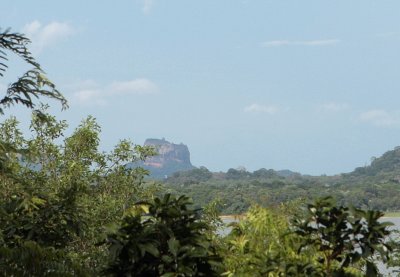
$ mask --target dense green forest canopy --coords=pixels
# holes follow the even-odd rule
[[[288,171],[277,171],[270,169],[260,169],[253,172],[249,172],[243,168],[237,169],[230,169],[226,172],[213,173],[204,167],[176,173],[164,181],[165,186],[172,192],[183,193],[192,196],[198,206],[203,206],[214,199],[218,199],[223,203],[222,212],[226,214],[236,214],[245,212],[253,203],[271,207],[289,201],[297,199],[309,200],[331,194],[341,205],[353,205],[360,208],[373,209],[387,211],[400,211],[400,147],[387,152],[378,158],[373,158],[370,165],[357,168],[352,172],[333,176],[310,176]]]

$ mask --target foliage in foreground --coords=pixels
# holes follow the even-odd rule
[[[220,260],[212,243],[205,234],[209,227],[206,223],[201,221],[198,212],[190,208],[191,201],[186,196],[174,197],[167,193],[163,198],[155,198],[151,201],[137,203],[133,208],[130,214],[123,219],[122,225],[117,232],[108,236],[109,247],[112,261],[105,272],[115,276],[217,276],[217,270]]]
[[[332,198],[326,197],[308,205],[303,213],[293,212],[293,209],[288,215],[286,205],[285,210],[271,210],[256,206],[250,209],[245,220],[236,225],[228,238],[228,250],[224,258],[224,262],[228,270],[225,274],[229,276],[378,276],[377,261],[387,262],[392,248],[387,243],[390,234],[388,227],[392,223],[378,222],[383,213],[375,211],[367,211],[339,206],[336,206]]]
[[[168,194],[161,198],[154,197],[155,189],[144,182],[145,171],[139,168],[127,169],[125,165],[143,158],[152,153],[151,149],[135,146],[127,141],[121,141],[111,153],[105,153],[98,150],[100,129],[93,118],[89,117],[68,137],[62,136],[67,123],[58,121],[43,110],[39,115],[34,112],[31,125],[32,138],[25,138],[19,130],[17,120],[13,117],[0,125],[0,139],[16,148],[27,150],[25,155],[13,152],[7,153],[8,160],[3,165],[6,170],[0,176],[0,268],[9,275],[42,276],[98,276],[102,274],[116,276],[213,276],[222,272],[227,276],[377,276],[376,258],[387,261],[391,248],[385,243],[389,234],[388,225],[378,222],[383,213],[336,206],[330,198],[323,199],[309,205],[302,214],[295,212],[300,204],[267,209],[254,205],[249,211],[246,219],[238,224],[228,236],[223,237],[216,235],[214,226],[218,225],[214,206],[210,205],[202,217],[190,205],[189,199],[185,196],[175,198]]]
[[[93,118],[89,117],[68,137],[62,136],[68,124],[54,118],[42,110],[39,117],[34,111],[30,128],[32,133],[32,138],[26,139],[19,130],[17,119],[11,118],[0,125],[0,139],[16,149],[25,149],[25,156],[15,152],[7,152],[7,160],[3,165],[5,171],[0,176],[0,240],[4,253],[8,253],[10,257],[17,257],[17,253],[29,242],[31,247],[26,249],[42,251],[48,250],[49,256],[44,255],[43,263],[48,256],[51,263],[60,262],[63,267],[73,264],[79,264],[90,271],[98,271],[107,260],[106,248],[95,245],[100,241],[106,225],[119,221],[130,206],[140,200],[149,198],[153,192],[153,186],[143,185],[143,178],[147,172],[141,169],[126,169],[124,164],[142,159],[152,153],[151,149],[134,145],[128,141],[122,141],[109,153],[100,152],[98,148],[100,128]],[[60,260],[52,257],[51,253],[64,257]],[[0,258],[0,264],[5,264],[11,261]],[[64,139],[62,145],[57,142]]]
[[[230,277],[235,276],[310,276],[314,273],[313,260],[313,251],[308,251],[307,255],[300,255],[296,252],[300,245],[301,241],[300,237],[291,232],[289,219],[281,208],[280,211],[269,210],[258,206],[253,206],[246,214],[246,218],[233,226],[233,231],[226,237],[226,246],[227,250],[224,254],[224,262],[227,270],[225,275]]]
[[[4,97],[0,98],[0,114],[4,113],[4,107],[8,107],[15,104],[20,104],[28,108],[34,109],[36,106],[33,98],[45,97],[46,98],[54,99],[62,103],[63,108],[67,108],[67,102],[63,95],[58,91],[53,83],[46,77],[44,72],[40,65],[30,52],[27,46],[30,42],[28,38],[22,34],[12,32],[8,29],[4,31],[0,29],[0,77],[4,77],[8,67],[7,63],[10,57],[22,59],[24,63],[30,67],[30,69],[17,78],[18,79],[8,86]]]
[[[384,213],[377,211],[369,211],[339,206],[335,206],[332,198],[327,197],[316,201],[315,203],[307,205],[307,213],[305,218],[300,220],[295,220],[295,230],[303,239],[301,250],[313,245],[318,249],[318,261],[328,274],[339,275],[345,273],[347,268],[354,266],[365,265],[365,271],[367,276],[375,276],[379,270],[373,260],[380,256],[381,260],[386,262],[389,258],[389,254],[391,249],[387,242],[390,232],[387,227],[394,224],[387,222],[378,222]]]

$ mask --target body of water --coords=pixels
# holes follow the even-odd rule
[[[384,217],[383,216],[382,221],[383,221],[387,222],[385,221],[392,222],[394,224],[393,228],[397,230],[400,230],[400,217]]]

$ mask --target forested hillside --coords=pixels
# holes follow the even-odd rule
[[[397,146],[395,149],[387,152],[378,158],[373,158],[370,165],[363,167],[356,168],[353,172],[349,173],[331,176],[310,176],[288,171],[284,174],[280,171],[261,169],[250,173],[244,169],[230,169],[226,172],[214,173],[203,167],[184,172],[179,172],[165,180],[166,187],[176,193],[184,193],[192,196],[198,206],[202,206],[215,199],[220,199],[223,213],[231,214],[242,213],[251,205],[255,203],[267,206],[275,206],[284,202],[296,199],[308,200],[327,195],[333,196],[339,203],[364,208],[388,211],[400,211],[400,150]]]

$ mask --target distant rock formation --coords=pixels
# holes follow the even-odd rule
[[[194,168],[190,161],[190,154],[189,150],[187,146],[181,143],[179,144],[175,144],[167,141],[163,138],[164,139],[147,139],[144,144],[146,146],[154,146],[158,154],[158,155],[151,157],[147,158],[141,166],[142,166],[146,169],[150,170],[150,176],[153,178],[160,178],[158,179],[166,178],[176,172],[181,171],[189,170]]]

